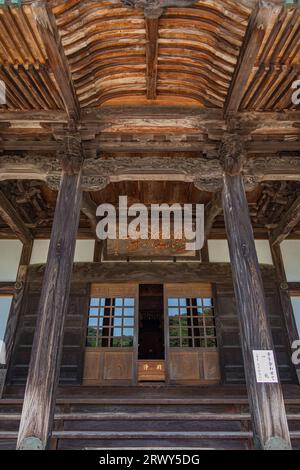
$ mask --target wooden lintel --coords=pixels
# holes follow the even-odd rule
[[[289,236],[291,232],[297,225],[300,221],[300,197],[299,195],[290,208],[285,214],[282,218],[278,226],[271,235],[270,240],[272,245],[279,244]]]
[[[33,123],[37,122],[50,123],[68,123],[68,118],[66,111],[54,110],[46,110],[36,111],[32,110],[16,111],[4,110],[0,109],[0,122],[12,122]]]
[[[225,117],[231,112],[236,112],[239,110],[247,84],[250,78],[258,56],[268,25],[271,21],[272,15],[277,15],[281,10],[281,0],[271,0],[267,2],[259,0],[257,3],[250,18],[238,61],[226,101],[224,111]]]
[[[135,282],[146,283],[150,282],[163,283],[167,283],[180,282],[183,278],[185,282],[215,282],[228,284],[232,283],[231,267],[229,263],[186,262],[102,262],[92,263],[74,263],[73,268],[72,282],[76,283],[85,282],[91,283],[96,282],[109,282],[126,283]],[[31,265],[29,268],[29,281],[32,283],[38,283],[42,282],[46,265]],[[275,271],[273,265],[260,265],[264,281],[267,283],[274,283],[275,277]]]
[[[24,244],[29,244],[33,237],[31,233],[22,220],[20,216],[9,200],[6,197],[2,191],[0,191],[0,215],[4,221],[10,228],[19,240],[20,239]]]
[[[156,99],[157,73],[158,47],[158,30],[159,18],[149,18],[145,17],[146,35],[146,79],[147,95],[147,99],[152,100]]]
[[[65,107],[70,119],[78,120],[80,115],[80,109],[67,60],[61,41],[57,26],[51,7],[45,0],[39,0],[31,4],[35,18],[38,30],[43,41],[50,66],[61,93],[61,94]]]

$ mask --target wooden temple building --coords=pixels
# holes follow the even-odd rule
[[[0,0],[0,84],[6,100],[0,106],[0,336],[3,351],[0,372],[0,449],[48,449],[189,447],[223,449],[300,449],[300,365],[292,359],[300,329],[300,105],[293,99],[300,76],[300,1],[264,0]],[[186,254],[176,241],[98,241],[96,209],[102,203],[118,204],[119,196],[127,196],[129,204],[205,204],[205,242],[202,249]],[[274,351],[276,382],[259,381],[253,351]]]

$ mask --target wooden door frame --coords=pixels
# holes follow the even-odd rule
[[[165,342],[165,359],[166,365],[165,369],[166,379],[166,384],[172,384],[171,377],[170,368],[171,364],[170,359],[170,330],[169,326],[168,305],[167,285],[171,283],[164,283],[164,320]],[[217,347],[211,351],[217,351],[218,355],[218,365],[220,373],[220,377],[219,382],[222,383],[222,377],[221,373],[222,371],[220,358],[219,339],[218,325],[216,321],[216,297],[215,284],[210,282],[206,283],[202,282],[196,283],[184,283],[180,282],[176,283],[172,283],[172,285],[178,284],[179,285],[188,287],[192,284],[196,285],[197,284],[210,284],[211,288],[211,297],[213,301],[213,309],[215,321],[215,325],[217,342]],[[190,348],[192,350],[200,352],[202,350],[203,352],[205,348]],[[188,348],[177,348],[183,350]]]
[[[138,351],[139,317],[139,283],[135,282],[129,283],[135,286],[135,295],[131,296],[135,298],[134,311],[134,327],[133,344],[132,348],[106,348],[107,352],[111,351],[122,352],[122,350],[126,350],[128,353],[131,349],[133,358],[132,369],[132,374],[131,385],[138,385]],[[92,296],[92,284],[99,284],[104,286],[108,284],[104,282],[94,282],[89,284],[89,296],[86,315],[85,331],[84,338],[83,359],[82,361],[84,370],[84,364],[85,356],[87,349],[94,349],[86,347],[86,342],[87,332],[89,313],[88,309],[90,299]],[[117,285],[124,284],[125,287],[127,283],[115,283]],[[104,348],[94,348],[95,352],[97,350],[104,349]],[[82,375],[82,383],[84,380],[83,373]],[[120,297],[124,297],[124,295],[120,293]],[[96,386],[102,386],[101,384]],[[114,283],[110,283],[113,285]]]

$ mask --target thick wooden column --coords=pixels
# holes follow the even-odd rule
[[[289,286],[287,280],[282,257],[280,245],[278,244],[273,245],[270,242],[270,247],[273,261],[276,272],[277,281],[281,304],[283,314],[287,331],[291,356],[294,351],[292,346],[295,341],[299,340],[299,336],[294,314],[294,312],[289,292]],[[300,381],[300,365],[296,365],[295,368],[299,383]]]
[[[30,261],[32,250],[32,241],[23,246],[14,289],[14,294],[11,305],[4,338],[6,362],[5,366],[1,368],[0,397],[1,398],[5,382],[7,372],[10,365],[19,319],[22,306],[22,304],[27,278],[28,268]]]
[[[222,199],[224,216],[229,246],[234,288],[235,292],[240,328],[240,334],[245,370],[247,388],[254,435],[255,447],[263,449],[290,449],[291,445],[282,391],[280,383],[258,383],[256,374],[253,351],[274,350],[270,327],[268,320],[262,279],[255,246],[253,233],[243,181],[241,173],[243,158],[243,149],[237,138],[231,137],[225,139],[220,149],[220,158],[223,165],[223,186]]]
[[[19,432],[17,449],[46,449],[50,437],[53,420],[56,394],[61,358],[64,324],[65,317],[68,304],[74,253],[80,213],[82,195],[81,184],[81,143],[76,137],[70,136],[62,142],[63,166],[60,188],[58,195],[52,229],[50,244],[38,310],[38,316],[31,357]]]

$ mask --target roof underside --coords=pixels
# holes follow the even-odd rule
[[[130,104],[145,103],[147,94],[147,45],[149,41],[146,24],[151,21],[144,18],[143,10],[124,7],[121,2],[115,1],[92,0],[88,1],[69,0],[62,2],[50,2],[75,90],[81,109],[112,104]],[[163,104],[183,104],[209,108],[223,108],[231,85],[253,11],[252,1],[248,7],[235,0],[197,0],[194,6],[186,8],[168,8],[158,20],[157,41],[158,45],[157,60],[156,101]],[[11,110],[41,109],[64,109],[63,100],[44,46],[35,17],[35,8],[26,2],[21,7],[7,6],[0,8],[0,77],[7,85],[7,108]],[[299,71],[300,57],[300,10],[295,5],[275,9],[269,17],[265,35],[243,92],[240,110],[277,111],[292,108],[290,86]]]

